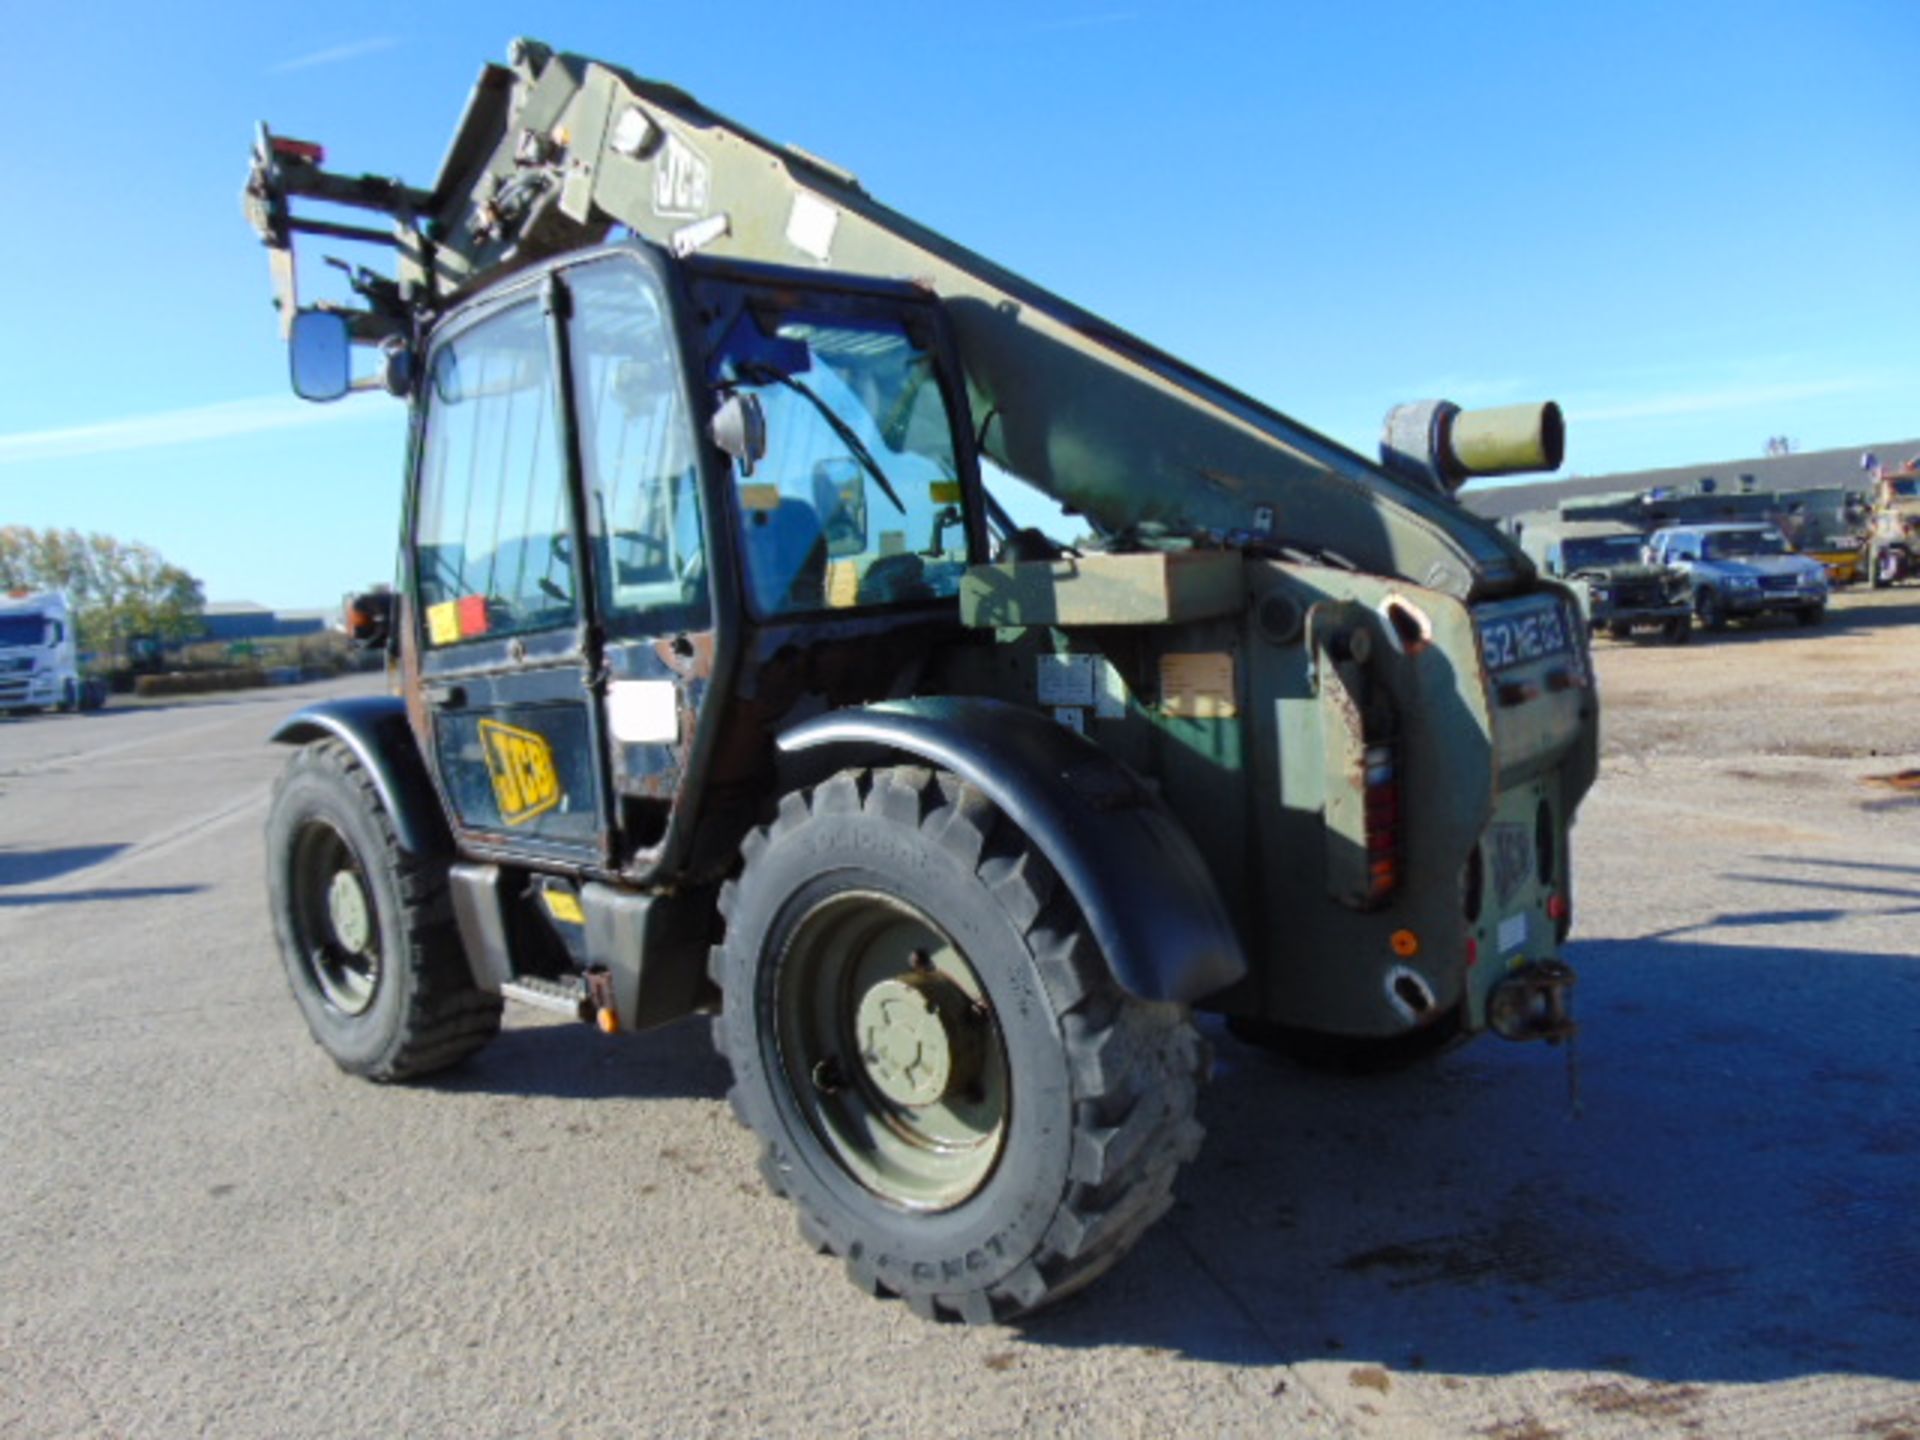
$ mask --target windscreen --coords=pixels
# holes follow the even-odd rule
[[[37,614],[0,615],[0,647],[39,647],[49,642],[49,623],[44,616]]]
[[[1712,533],[1705,536],[1705,554],[1711,559],[1782,555],[1789,552],[1783,537],[1773,530],[1744,530]]]
[[[1637,563],[1641,557],[1644,539],[1636,534],[1623,534],[1615,536],[1590,537],[1565,540],[1562,545],[1562,564],[1568,570],[1591,566],[1619,565]]]
[[[951,423],[931,346],[895,317],[839,314],[755,303],[744,308],[720,348],[717,378],[722,387],[757,398],[765,418],[766,452],[749,473],[735,462],[736,521],[754,609],[763,616],[941,600],[955,595],[968,560],[966,518]]]

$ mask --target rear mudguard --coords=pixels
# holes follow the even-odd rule
[[[454,843],[425,763],[408,723],[404,702],[398,697],[375,695],[322,702],[303,709],[283,721],[271,736],[272,741],[296,746],[331,737],[347,745],[371,779],[392,822],[402,850],[421,855],[451,855]]]
[[[977,787],[1036,845],[1075,898],[1117,984],[1146,1000],[1192,1002],[1225,988],[1246,974],[1246,961],[1234,928],[1197,848],[1176,819],[1135,775],[1085,738],[1031,710],[984,698],[927,697],[832,712],[803,722],[779,737],[784,763],[795,778],[818,777],[843,765],[908,760],[934,765]]]

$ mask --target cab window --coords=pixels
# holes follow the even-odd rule
[[[766,419],[766,454],[751,470],[735,462],[735,520],[752,609],[761,617],[947,599],[956,594],[968,560],[968,533],[952,426],[929,341],[918,339],[897,319],[855,317],[754,304],[746,306],[722,344],[716,379],[722,388],[756,396]]]
[[[574,299],[569,327],[570,357],[584,482],[598,564],[600,604],[609,631],[650,634],[711,627],[695,445],[669,311],[650,276],[634,262],[615,257],[567,272],[566,283]]]
[[[415,538],[417,585],[430,648],[569,625],[576,612],[563,454],[556,423],[555,388],[542,308],[525,302],[465,328],[437,348],[430,364],[428,406],[422,442]]]

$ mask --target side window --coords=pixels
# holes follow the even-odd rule
[[[576,612],[563,457],[555,422],[555,389],[542,308],[527,302],[479,322],[438,347],[430,364],[428,410],[421,455],[415,543],[420,603],[431,647],[553,628],[571,623]]]
[[[711,627],[695,447],[670,316],[650,277],[633,262],[614,258],[569,271],[565,279],[574,299],[569,331],[573,385],[584,479],[601,578],[601,605],[611,631],[650,634]]]

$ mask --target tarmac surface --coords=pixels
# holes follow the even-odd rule
[[[1372,1080],[1318,1076],[1245,1049],[1210,1024],[1220,1063],[1201,1110],[1210,1135],[1170,1217],[1092,1291],[1014,1328],[965,1331],[862,1297],[797,1238],[786,1204],[763,1193],[702,1022],[611,1040],[549,1016],[515,1011],[494,1046],[430,1084],[382,1088],[341,1075],[311,1042],[287,994],[265,912],[261,836],[268,786],[286,754],[265,737],[296,701],[373,687],[367,680],[0,723],[0,1436],[1275,1435],[1366,1437],[1920,1437],[1920,995],[1920,795],[1896,778],[1920,767],[1919,590],[1842,595],[1826,626],[1595,647],[1605,710],[1603,773],[1576,830],[1577,1051],[1479,1041],[1418,1071]]]

